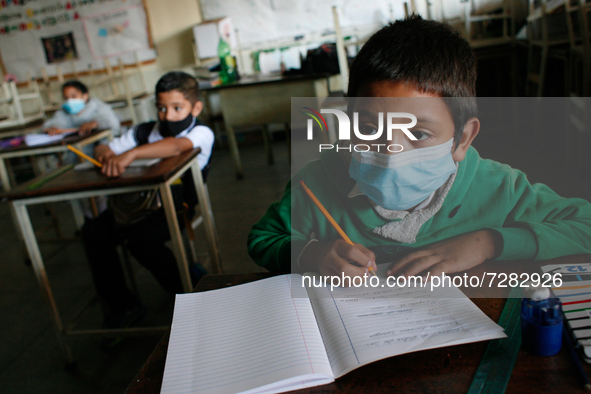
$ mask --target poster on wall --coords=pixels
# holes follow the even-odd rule
[[[41,39],[45,53],[46,60],[48,64],[70,60],[78,59],[78,56],[72,31],[65,34]]]
[[[149,48],[149,41],[146,33],[147,29],[145,14],[142,5],[137,5],[107,12],[93,15],[83,18],[83,24],[92,56],[95,59],[116,56],[123,53],[141,50]]]
[[[104,59],[110,57],[121,58],[125,64],[135,63],[135,54],[142,61],[156,59],[156,51],[151,48],[148,24],[143,0],[0,0],[0,55],[7,73],[13,74],[21,81],[30,77],[41,77],[43,67],[49,76],[56,75],[58,65],[63,73],[68,73],[74,68],[79,71],[104,68]]]

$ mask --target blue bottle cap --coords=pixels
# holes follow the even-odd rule
[[[562,322],[563,318],[560,299],[556,298],[549,298],[547,299],[538,300],[530,299],[524,299],[522,303],[521,314],[522,318],[527,320],[533,324],[545,326],[554,325]]]

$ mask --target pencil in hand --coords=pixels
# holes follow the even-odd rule
[[[67,148],[81,157],[89,161],[100,168],[104,167],[103,166],[103,164],[91,157],[80,151],[72,146],[68,144],[67,147]]]
[[[302,180],[300,183],[301,186],[315,204],[343,239],[346,242],[352,246],[354,246],[354,244],[338,224],[313,193]],[[372,266],[369,266],[368,269],[373,276],[377,276]]]

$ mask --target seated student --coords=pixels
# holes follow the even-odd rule
[[[109,105],[96,98],[90,98],[87,87],[82,83],[76,80],[65,82],[62,87],[62,91],[64,102],[61,109],[55,112],[54,116],[43,123],[43,129],[50,135],[60,134],[69,129],[77,128],[80,135],[85,135],[94,130],[110,129],[115,137],[120,134],[120,121],[112,109]]]
[[[127,247],[136,260],[150,271],[162,287],[172,295],[183,291],[176,260],[171,250],[164,245],[170,237],[164,210],[160,207],[135,224],[120,224],[112,209],[108,209],[96,218],[86,222],[82,230],[82,235],[86,253],[90,264],[94,283],[105,312],[105,326],[110,328],[128,326],[143,317],[145,310],[127,286],[116,246],[127,239]],[[193,77],[183,72],[169,72],[160,78],[156,85],[158,121],[141,124],[132,128],[123,135],[107,144],[96,146],[95,157],[103,164],[102,173],[110,177],[120,176],[133,160],[143,158],[166,158],[178,155],[185,151],[200,147],[201,151],[197,159],[202,170],[209,164],[214,141],[214,133],[196,119],[204,105],[199,99],[199,85]],[[184,191],[172,190],[177,208],[182,205],[183,199],[193,205],[197,202],[190,184]],[[191,270],[197,277],[201,274],[199,266],[193,266]],[[192,185],[192,178],[189,172],[182,178]],[[191,199],[190,195],[194,196],[195,201],[187,201]]]
[[[351,65],[348,90],[350,114],[358,111],[361,125],[363,113],[368,113],[372,124],[359,126],[360,132],[372,134],[379,112],[411,112],[419,119],[411,131],[416,140],[412,140],[400,130],[393,130],[390,141],[383,132],[381,141],[371,141],[371,151],[362,153],[340,149],[323,150],[318,160],[309,163],[292,177],[281,200],[273,204],[250,232],[248,242],[250,256],[260,265],[270,270],[289,270],[292,259],[304,271],[314,271],[324,275],[362,276],[377,263],[393,262],[386,270],[387,275],[405,276],[461,272],[487,260],[546,259],[567,255],[591,253],[591,204],[583,199],[564,199],[542,184],[530,184],[522,172],[490,160],[481,159],[471,144],[480,129],[475,99],[476,59],[467,41],[447,25],[413,16],[384,27],[363,46]],[[304,192],[295,189],[303,179],[355,245],[346,244]],[[378,143],[403,145],[402,153],[376,152]],[[387,97],[413,97],[427,105],[413,105],[413,100],[397,99],[393,109],[383,107]],[[366,143],[352,133],[350,144]],[[461,102],[460,108],[454,108],[454,102]]]
[[[45,121],[42,129],[50,135],[62,134],[70,129],[78,129],[79,135],[86,135],[95,130],[103,130],[110,129],[115,137],[120,135],[120,120],[109,105],[96,98],[90,98],[86,85],[76,80],[72,80],[63,84],[62,91],[64,102],[61,109],[55,112],[52,118]],[[85,217],[93,217],[92,210],[89,201],[85,199],[81,201],[83,212]],[[76,163],[80,161],[77,155],[69,151],[63,157],[64,163]],[[95,202],[100,213],[105,209],[106,201],[105,197],[95,197]],[[82,150],[86,155],[91,155],[99,142],[83,146]]]

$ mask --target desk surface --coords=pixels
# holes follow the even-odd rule
[[[343,393],[426,392],[449,392],[460,393],[468,391],[489,342],[487,341],[420,351],[393,357],[378,361],[354,370],[330,384],[297,391],[293,393]],[[550,357],[533,356],[522,350],[520,351],[507,388],[506,393],[533,392],[584,392],[582,384],[577,375],[573,364],[566,350],[562,349],[556,356]],[[147,394],[160,392],[170,333],[166,333],[126,391],[127,394]],[[539,272],[540,265],[553,264],[572,264],[591,263],[591,255],[566,257],[542,262],[490,262],[468,271],[468,275],[476,275],[485,272]],[[272,276],[270,273],[251,273],[253,274],[217,275],[208,275],[202,278],[194,291],[205,291],[245,283]],[[498,321],[506,301],[502,298],[472,298],[473,302],[494,321]],[[495,288],[485,296],[506,296],[509,291]],[[583,366],[591,377],[591,364]],[[484,293],[477,293],[482,297]]]
[[[180,155],[163,160],[149,167],[128,167],[120,177],[114,178],[109,178],[105,176],[96,169],[79,171],[71,170],[33,190],[28,190],[27,186],[35,182],[40,178],[34,179],[0,195],[0,198],[5,198],[9,200],[17,200],[27,198],[92,190],[114,189],[120,187],[156,185],[166,181],[201,152],[200,147],[180,154]]]

